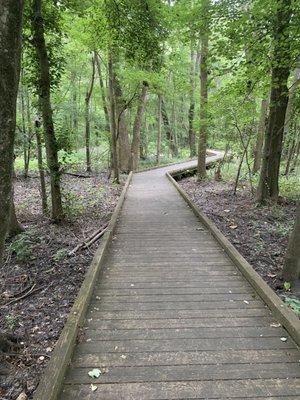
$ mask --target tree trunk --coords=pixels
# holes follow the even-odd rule
[[[157,120],[158,124],[157,131],[157,143],[156,162],[158,166],[160,162],[161,143],[161,134],[162,116],[161,97],[161,95],[158,95],[158,115]]]
[[[13,199],[13,190],[12,193],[12,199],[10,212],[10,216],[9,229],[8,233],[9,237],[13,237],[23,232],[24,230],[24,229],[20,223],[18,222],[16,214],[15,207]]]
[[[95,61],[93,56],[92,58],[92,75],[89,87],[86,93],[85,100],[85,134],[86,156],[86,170],[89,174],[92,171],[91,166],[90,145],[90,101],[93,90],[94,85],[95,73]]]
[[[258,202],[263,203],[269,200],[277,202],[279,194],[279,187],[278,183],[280,163],[282,150],[283,133],[284,129],[286,111],[288,102],[288,89],[287,84],[290,71],[290,50],[289,39],[286,35],[289,27],[291,15],[291,0],[285,0],[284,2],[277,0],[277,12],[274,30],[274,38],[273,36],[274,48],[272,73],[271,84],[271,93],[269,111],[269,118],[265,136],[263,157],[259,183],[257,193],[257,198]]]
[[[294,71],[292,85],[289,91],[289,95],[287,107],[286,112],[284,128],[284,139],[288,133],[292,121],[293,115],[293,109],[295,97],[297,93],[297,89],[300,83],[300,69],[298,66]]]
[[[109,132],[110,132],[110,126],[109,113],[107,105],[106,95],[105,90],[104,83],[102,75],[101,67],[100,58],[97,52],[95,52],[94,55],[98,72],[100,86],[101,94],[103,109],[105,117],[106,125],[106,131]]]
[[[268,100],[264,99],[261,102],[261,108],[259,124],[257,130],[256,145],[255,143],[254,155],[253,174],[255,174],[260,170],[261,166],[262,155],[263,145],[264,135],[266,127],[267,117],[268,104]]]
[[[283,277],[286,281],[290,282],[294,282],[298,281],[299,285],[300,273],[300,202],[298,202],[296,213],[296,218],[294,228],[290,237],[285,257],[285,260],[283,270]]]
[[[133,126],[133,134],[131,148],[131,169],[135,172],[138,168],[140,156],[140,139],[142,120],[145,108],[146,100],[147,97],[148,83],[143,81],[142,85],[141,92],[139,97],[137,110]]]
[[[40,127],[40,122],[38,118],[37,118],[35,122],[35,129],[37,148],[37,153],[38,167],[40,179],[40,190],[42,202],[42,208],[43,214],[47,214],[48,212],[47,197],[46,189],[45,174],[43,164],[42,145]]]
[[[58,157],[58,150],[57,141],[55,135],[51,104],[50,81],[49,62],[44,33],[44,22],[42,14],[41,0],[33,0],[33,19],[32,23],[33,27],[33,41],[36,51],[39,67],[39,82],[38,86],[39,98],[39,103],[43,120],[48,167],[50,172],[51,193],[52,213],[52,219],[57,222],[63,218],[63,212],[61,196],[60,181],[60,173]]]
[[[165,104],[165,102],[162,96],[161,97],[161,111],[162,119],[165,129],[167,139],[169,142],[169,146],[172,158],[173,157],[177,157],[178,155],[178,149],[176,145],[175,138],[173,131],[170,125],[168,116]]]
[[[118,160],[117,137],[117,122],[116,101],[114,89],[115,87],[114,57],[113,52],[110,48],[108,58],[109,85],[109,89],[110,109],[110,122],[112,146],[112,164],[114,175],[113,179],[117,183],[119,183],[119,165]]]
[[[200,128],[199,132],[198,155],[198,161],[197,174],[198,180],[206,179],[206,161],[207,139],[207,113],[208,91],[208,70],[207,66],[208,48],[208,33],[204,31],[201,41],[201,49],[200,72]]]
[[[114,91],[116,111],[116,128],[117,136],[116,136],[118,152],[118,157],[119,169],[124,172],[128,173],[130,169],[130,148],[126,117],[126,103],[123,97],[123,93],[119,79],[117,75],[116,69],[118,62],[118,55],[114,53],[114,67],[113,69],[114,77],[113,81],[114,85]]]
[[[196,154],[196,140],[194,126],[195,104],[195,73],[196,67],[195,62],[195,52],[193,48],[193,40],[191,40],[191,50],[190,73],[190,103],[188,113],[188,133],[190,152],[190,157],[194,157]]]
[[[23,14],[23,1],[19,0],[1,0],[0,5],[1,24],[0,25],[0,123],[1,130],[0,139],[0,222],[0,266],[2,262],[4,246],[9,224],[10,209],[11,205],[12,180],[14,156],[14,146],[16,123],[16,105],[20,73],[21,47],[22,16]]]

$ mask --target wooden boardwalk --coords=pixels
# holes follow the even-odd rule
[[[165,171],[175,169],[171,166],[134,175],[121,214],[114,239],[110,248],[102,275],[98,282],[91,302],[80,342],[77,346],[60,396],[61,400],[79,400],[95,399],[99,400],[240,399],[300,399],[300,354],[295,344],[283,328],[277,326],[269,311],[221,248],[197,219],[165,175]],[[97,379],[90,378],[88,372],[94,368],[100,368],[104,373]]]

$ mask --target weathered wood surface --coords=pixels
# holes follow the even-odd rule
[[[276,320],[207,229],[202,226],[165,176],[165,172],[175,168],[171,166],[134,175],[105,263],[102,274],[97,283],[80,337],[60,396],[60,400],[83,399],[97,400],[242,399],[294,399],[300,399],[300,356],[297,346],[282,327],[276,327]],[[97,379],[90,378],[87,373],[94,368],[101,368],[106,372]],[[182,166],[193,166],[192,162]]]

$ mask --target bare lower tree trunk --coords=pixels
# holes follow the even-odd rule
[[[114,78],[115,80],[114,63],[114,59],[113,50],[111,49],[109,50],[108,59],[109,85],[110,112],[110,121],[112,148],[112,164],[114,175],[113,179],[117,183],[119,183],[119,166],[118,160],[117,137],[117,122],[116,101],[115,94],[114,90],[115,86]]]
[[[1,129],[0,134],[0,231],[0,266],[2,262],[4,246],[9,224],[11,201],[12,203],[12,180],[14,156],[14,146],[16,123],[16,104],[20,73],[21,47],[21,40],[23,5],[23,0],[1,0],[0,5],[0,79],[0,125]]]
[[[42,12],[41,0],[33,0],[33,18],[32,23],[34,35],[33,33],[33,41],[36,51],[39,68],[39,85],[38,89],[39,95],[39,103],[42,115],[43,121],[48,165],[50,173],[52,212],[52,217],[54,221],[60,221],[63,217],[63,212],[61,196],[60,181],[60,171],[58,157],[58,150],[57,141],[55,135],[52,111],[51,103],[50,82],[49,62],[46,44],[44,34],[44,22]]]
[[[158,124],[157,129],[157,143],[156,162],[158,166],[160,162],[161,143],[161,131],[162,119],[161,100],[161,95],[158,95],[158,111],[157,120]]]
[[[92,58],[92,75],[89,87],[86,93],[85,100],[85,134],[86,156],[86,171],[90,173],[92,171],[91,166],[90,145],[90,101],[93,90],[94,85],[95,73],[95,60],[93,56]]]
[[[300,83],[300,69],[298,66],[294,71],[292,85],[289,91],[289,97],[286,112],[284,128],[284,136],[285,138],[288,133],[293,117],[293,109],[296,93],[297,95],[297,89]]]
[[[196,154],[196,139],[194,127],[195,104],[195,73],[196,67],[195,62],[196,64],[195,57],[195,52],[193,48],[193,40],[191,40],[191,49],[190,72],[190,103],[188,113],[188,123],[189,127],[188,129],[188,133],[190,152],[190,157],[194,157]]]
[[[42,145],[40,127],[40,122],[38,118],[37,118],[35,122],[35,129],[37,148],[37,153],[38,167],[40,179],[40,184],[41,188],[40,193],[41,193],[42,207],[43,214],[47,214],[48,212],[47,195],[46,190],[45,173],[43,163]]]
[[[11,237],[13,237],[23,232],[25,230],[19,222],[16,215],[15,207],[13,199],[13,193],[12,195],[12,202],[10,211],[10,215],[9,230],[8,235]]]
[[[131,148],[131,169],[135,172],[138,168],[139,161],[140,155],[140,137],[142,121],[143,116],[145,108],[147,94],[148,86],[148,82],[143,82],[142,85],[141,92],[139,97],[137,110],[133,126],[133,134]]]
[[[278,185],[284,126],[289,94],[287,84],[290,71],[290,38],[285,36],[289,27],[291,15],[291,0],[285,0],[284,2],[277,0],[277,14],[274,29],[274,35],[273,39],[274,45],[273,64],[272,71],[271,86],[270,107],[268,125],[265,136],[263,157],[259,183],[257,193],[257,198],[258,202],[263,203],[269,200],[277,202],[279,194],[279,185]]]
[[[201,42],[201,50],[200,73],[200,128],[199,132],[198,155],[198,161],[197,174],[198,180],[205,179],[206,175],[206,161],[207,139],[207,113],[208,91],[208,70],[207,66],[208,48],[208,33],[205,32],[202,37]]]
[[[298,282],[299,285],[300,273],[300,202],[298,202],[296,213],[295,225],[289,240],[288,247],[286,252],[284,265],[283,272],[283,277],[286,281],[291,282],[299,281]]]
[[[107,102],[105,90],[104,83],[102,75],[100,59],[99,54],[95,52],[94,55],[98,72],[100,86],[102,103],[103,107],[104,115],[105,115],[106,127],[107,132],[111,131],[110,130],[110,126],[109,113],[107,105]]]
[[[177,149],[174,133],[170,125],[170,124],[167,111],[163,97],[161,95],[161,109],[162,119],[165,129],[167,139],[169,143],[170,152],[172,157],[177,157],[178,155],[178,147]]]
[[[254,156],[253,173],[255,174],[260,170],[261,166],[262,155],[263,145],[264,133],[265,133],[267,118],[268,102],[265,98],[261,102],[261,107],[259,124],[257,130],[257,134],[254,152]]]

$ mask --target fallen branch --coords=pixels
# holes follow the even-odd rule
[[[63,172],[63,174],[72,176],[80,178],[91,178],[91,175],[84,175],[79,173]]]
[[[34,283],[30,289],[28,289],[30,290],[21,296],[16,298],[2,305],[0,307],[7,306],[25,298],[34,293],[42,289],[42,287],[38,288],[35,289],[36,283]]]
[[[108,225],[108,223],[107,223],[95,232],[85,241],[76,246],[75,248],[68,253],[68,256],[72,256],[73,255],[79,250],[83,248],[87,248],[101,237],[102,237],[105,232],[106,232]]]

